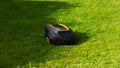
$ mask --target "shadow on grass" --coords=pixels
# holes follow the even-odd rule
[[[86,33],[76,32],[75,31],[76,39],[76,44],[81,44],[85,42],[89,39],[89,37]]]
[[[7,2],[7,1],[5,2],[0,2],[0,67],[3,68],[16,68],[16,66],[23,66],[27,64],[27,63],[31,61],[31,62],[35,62],[35,63],[39,62],[41,63],[51,59],[52,55],[49,54],[55,54],[53,53],[55,52],[51,53],[52,52],[51,50],[57,47],[54,46],[49,46],[46,42],[44,38],[44,26],[49,23],[55,23],[57,22],[56,19],[55,19],[49,16],[60,9],[66,9],[71,7],[71,5],[65,2],[49,1],[38,1],[34,2],[22,1],[23,2],[17,1],[11,1]]]

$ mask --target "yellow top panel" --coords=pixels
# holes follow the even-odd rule
[[[49,26],[57,30],[68,30],[70,29],[66,26],[62,24],[54,24],[56,25],[49,24]]]
[[[66,30],[70,30],[69,29],[66,25],[60,24],[59,25],[63,26]]]

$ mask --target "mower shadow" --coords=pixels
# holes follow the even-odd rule
[[[76,45],[79,44],[81,44],[85,42],[90,38],[86,33],[76,32],[75,31],[76,39]]]

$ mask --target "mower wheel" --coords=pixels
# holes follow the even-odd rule
[[[50,39],[47,35],[46,39],[47,43],[51,44],[50,43]]]

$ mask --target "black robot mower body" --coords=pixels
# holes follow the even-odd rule
[[[45,26],[45,36],[47,40],[48,43],[55,44],[74,44],[75,42],[75,36],[72,30],[66,26],[62,24],[49,24]]]

